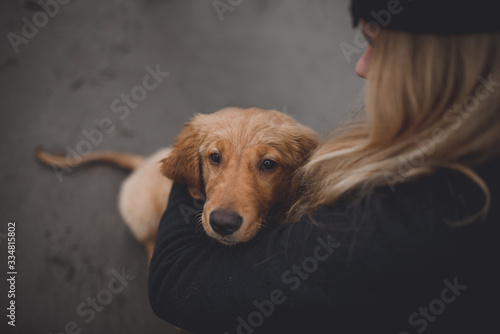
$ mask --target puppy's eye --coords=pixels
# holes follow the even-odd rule
[[[211,153],[209,157],[212,162],[212,163],[217,164],[219,164],[221,160],[221,158],[219,154],[217,153]]]
[[[277,166],[277,162],[274,161],[269,159],[267,159],[263,161],[261,167],[264,171],[265,170],[269,171],[273,169]]]

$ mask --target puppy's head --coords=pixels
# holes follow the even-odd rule
[[[305,162],[318,143],[318,136],[314,131],[300,124],[285,114],[276,111],[257,109],[226,108],[212,114],[195,116],[185,127],[176,140],[171,153],[163,162],[161,169],[166,177],[187,185],[192,196],[198,199],[206,199],[201,221],[207,234],[222,243],[230,245],[247,241],[255,235],[271,213],[278,213],[289,193],[292,173]]]

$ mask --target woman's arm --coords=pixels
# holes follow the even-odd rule
[[[463,296],[486,298],[491,287],[484,279],[493,275],[487,270],[495,255],[495,232],[487,230],[498,225],[484,222],[460,229],[443,225],[443,217],[458,219],[457,212],[465,208],[475,210],[470,206],[479,193],[465,177],[446,172],[419,181],[402,184],[393,189],[381,188],[368,199],[358,203],[348,198],[313,214],[314,223],[307,217],[298,222],[263,229],[249,242],[232,246],[225,246],[207,237],[197,220],[202,207],[193,200],[184,186],[174,184],[167,209],[160,223],[155,251],[150,265],[149,296],[153,311],[165,321],[194,332],[242,333],[327,332],[414,332],[432,324],[432,328],[461,329],[465,323],[487,323],[484,309],[465,297],[446,310],[446,317],[435,323],[419,313],[440,295],[450,284],[475,287],[475,294],[464,291]]]
[[[222,332],[235,333],[251,329],[283,328],[283,324],[310,324],[324,318],[325,311],[336,312],[336,317],[341,317],[341,312],[347,312],[346,305],[363,305],[371,298],[364,291],[370,287],[368,282],[374,282],[388,273],[379,249],[373,251],[371,242],[362,238],[355,240],[361,227],[350,221],[343,211],[342,206],[317,213],[314,218],[320,225],[313,224],[307,219],[273,228],[265,228],[252,241],[234,246],[225,246],[207,237],[197,220],[201,206],[193,200],[184,186],[174,184],[168,207],[160,223],[155,251],[150,265],[149,294],[152,308],[159,317],[177,326],[196,332]],[[357,243],[357,254],[352,253],[351,245]],[[362,278],[368,275],[369,279],[365,282]],[[376,265],[372,260],[378,258]]]

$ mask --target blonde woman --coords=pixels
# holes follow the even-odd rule
[[[231,247],[222,246],[195,232],[195,217],[186,225],[180,206],[193,206],[193,200],[184,186],[174,184],[167,210],[160,224],[156,248],[150,267],[149,293],[152,308],[160,318],[193,332],[244,333],[481,333],[498,332],[499,295],[500,219],[500,42],[500,22],[494,1],[354,0],[351,4],[354,25],[359,27],[370,43],[356,68],[357,74],[367,79],[364,117],[339,127],[314,153],[309,162],[294,178],[301,199],[290,207],[289,224],[265,228],[250,242]]]

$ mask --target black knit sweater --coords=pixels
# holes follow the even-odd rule
[[[371,196],[360,201],[347,197],[298,222],[263,229],[249,242],[229,247],[208,238],[196,221],[196,212],[201,206],[192,199],[184,186],[174,184],[167,209],[160,223],[155,251],[150,265],[149,296],[153,310],[160,318],[179,327],[198,333],[417,333],[498,333],[500,326],[497,320],[500,309],[499,285],[500,231],[500,159],[496,159],[476,169],[491,189],[491,208],[486,219],[461,227],[452,227],[445,222],[456,222],[478,211],[484,203],[484,196],[477,186],[462,174],[447,169],[392,188],[379,188]]]

